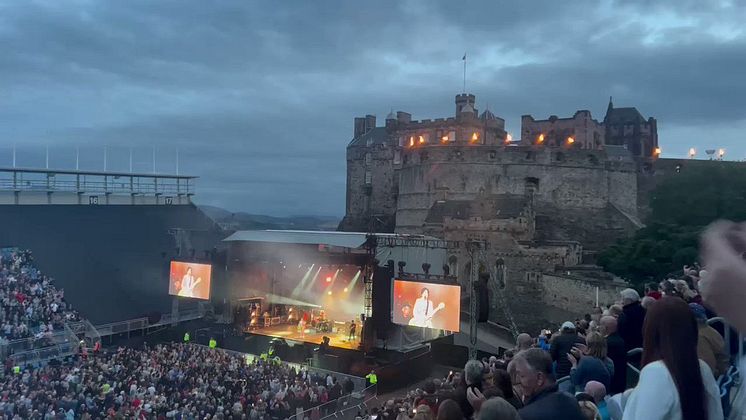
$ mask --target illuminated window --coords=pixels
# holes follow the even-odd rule
[[[544,134],[543,133],[539,135],[537,139],[537,144],[540,144],[544,142],[545,138]]]
[[[420,135],[419,134],[418,139],[419,144],[423,144],[427,141],[426,140],[424,135]]]
[[[471,142],[474,143],[478,142],[480,139],[480,135],[478,132],[474,132],[471,137]]]
[[[415,138],[414,136],[410,136],[409,141],[409,146],[412,147],[415,145]]]
[[[569,136],[566,140],[568,145],[573,145],[575,143],[575,139],[571,136]]]

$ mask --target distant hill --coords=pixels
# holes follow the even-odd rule
[[[203,205],[198,207],[209,217],[226,230],[250,230],[267,229],[314,230],[336,230],[341,218],[330,216],[312,216],[304,215],[284,217],[278,217],[262,215],[255,215],[242,212],[233,213],[227,210],[213,206]]]

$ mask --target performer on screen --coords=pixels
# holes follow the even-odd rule
[[[439,311],[445,308],[445,305],[442,301],[435,309],[432,301],[429,298],[429,289],[425,288],[421,289],[420,297],[415,302],[413,310],[413,316],[409,323],[410,326],[415,326],[433,328],[432,319]]]
[[[201,282],[201,278],[195,279],[192,273],[192,267],[187,267],[186,274],[182,277],[181,286],[177,296],[188,297],[194,297],[194,290],[199,283]]]

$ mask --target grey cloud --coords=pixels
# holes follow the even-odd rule
[[[200,175],[198,200],[238,210],[287,214],[305,212],[340,215],[344,211],[345,147],[351,137],[353,116],[375,112],[381,120],[391,108],[411,111],[416,118],[440,117],[453,113],[453,97],[461,88],[461,54],[469,54],[469,90],[477,94],[480,109],[486,106],[505,118],[510,131],[518,132],[519,116],[528,113],[541,117],[572,114],[576,109],[588,108],[600,119],[610,94],[618,105],[637,106],[645,115],[659,118],[662,146],[716,141],[742,155],[746,148],[721,139],[736,138],[738,122],[745,119],[746,89],[740,74],[745,64],[746,36],[731,29],[743,7],[736,2],[618,1],[456,2],[407,1],[361,2],[157,1],[135,0],[124,2],[0,2],[0,80],[4,81],[0,104],[0,147],[7,151],[12,143],[24,143],[24,161],[43,165],[43,148],[51,144],[58,162],[71,162],[71,151],[78,145],[85,153],[84,165],[100,166],[103,146],[111,148],[111,165],[127,166],[128,148],[136,150],[136,169],[149,170],[149,148],[157,146],[162,169],[175,168],[174,153],[179,148],[182,171]],[[713,129],[716,125],[719,139],[704,139],[700,133]]]

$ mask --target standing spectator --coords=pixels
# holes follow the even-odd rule
[[[587,345],[582,351],[577,348],[573,348],[567,357],[573,366],[570,373],[571,381],[576,390],[580,389],[584,389],[588,381],[597,381],[602,383],[606,387],[610,387],[611,379],[614,372],[614,367],[612,361],[607,358],[607,351],[606,340],[598,333],[589,333],[586,338]]]
[[[659,300],[662,296],[662,295],[659,289],[659,285],[655,283],[649,283],[645,285],[645,296],[651,297],[652,298],[656,300]]]
[[[640,374],[639,382],[629,399],[624,410],[624,420],[647,419],[717,420],[723,418],[723,414],[719,390],[709,367],[696,356],[696,345],[698,332],[696,321],[687,304],[679,298],[665,297],[652,306],[644,326],[644,341],[642,361],[643,368]]]
[[[562,378],[569,375],[571,367],[571,362],[567,359],[567,355],[576,344],[584,344],[584,340],[576,333],[575,324],[569,321],[562,323],[561,330],[561,334],[557,336],[552,340],[550,348],[550,353],[552,361],[556,362],[556,367],[555,374],[556,378]]]
[[[438,410],[438,401],[436,393],[436,387],[434,381],[427,381],[423,387],[424,394],[420,398],[415,401],[415,406],[419,406],[423,405],[428,406],[433,414],[437,416]]]
[[[524,399],[525,406],[519,410],[520,419],[527,420],[560,419],[565,420],[582,420],[583,416],[576,401],[571,395],[559,391],[552,374],[552,360],[546,352],[540,349],[530,349],[518,354],[512,363],[515,367],[520,389]]]
[[[446,399],[440,403],[437,413],[437,420],[463,420],[464,418],[461,410],[459,406],[455,401],[450,399]]]
[[[618,319],[618,331],[621,337],[624,339],[627,351],[637,348],[642,347],[642,330],[645,317],[645,310],[640,303],[640,296],[636,290],[629,288],[620,292],[622,298],[623,312]]]
[[[353,382],[352,381],[348,376],[345,380],[344,385],[344,391],[345,395],[353,394],[351,393],[353,392],[355,387]]]
[[[467,388],[475,388],[482,392],[483,386],[482,382],[484,370],[482,362],[475,360],[469,360],[465,366],[462,378],[452,393],[451,398],[458,403],[461,408],[463,416],[466,418],[470,418],[474,411],[472,406],[467,399]]]
[[[521,409],[523,405],[520,399],[515,395],[513,386],[510,375],[507,371],[502,369],[499,369],[494,372],[493,380],[496,387],[501,391],[503,398],[507,401],[517,409]]]
[[[713,328],[707,324],[707,315],[704,307],[696,303],[690,303],[689,306],[697,321],[698,329],[697,354],[699,359],[707,363],[716,378],[726,373],[729,362],[729,356],[726,351],[723,337]]]
[[[522,333],[517,336],[516,341],[516,347],[514,351],[514,354],[519,352],[523,350],[526,350],[532,347],[533,343],[533,339],[528,333]]]
[[[601,333],[605,336],[607,345],[607,357],[612,361],[614,368],[614,373],[612,376],[610,388],[608,388],[610,394],[615,394],[623,392],[626,388],[627,360],[627,353],[624,341],[617,331],[617,319],[611,316],[605,316],[600,319],[601,329]]]

